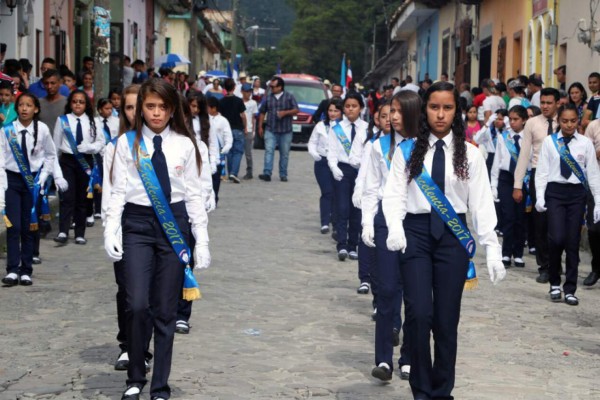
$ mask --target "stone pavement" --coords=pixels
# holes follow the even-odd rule
[[[173,398],[201,400],[216,399],[412,399],[408,383],[395,375],[390,385],[382,385],[372,380],[374,323],[370,319],[370,297],[355,293],[358,283],[356,262],[338,262],[331,237],[319,234],[318,191],[307,152],[291,152],[289,183],[281,183],[276,175],[271,183],[254,181],[223,185],[220,206],[210,217],[212,268],[198,273],[204,298],[194,304],[191,335],[177,335],[171,381]],[[116,344],[115,287],[112,266],[104,259],[100,226],[88,230],[89,245],[56,248],[51,240],[42,241],[43,264],[35,268],[33,287],[0,288],[0,399],[120,399],[127,373],[112,370],[119,349]],[[580,307],[551,303],[547,297],[548,286],[535,283],[536,270],[533,257],[527,256],[525,270],[509,270],[506,280],[496,287],[489,283],[481,250],[477,256],[480,287],[464,294],[460,330],[455,395],[457,399],[599,399],[600,352],[599,287],[579,290]],[[582,253],[581,279],[590,271],[589,255]],[[255,151],[256,165],[262,166],[262,151]]]

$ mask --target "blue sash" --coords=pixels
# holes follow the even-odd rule
[[[91,175],[91,169],[89,165],[82,154],[77,150],[77,145],[71,129],[66,115],[62,115],[58,118],[60,118],[62,128],[65,136],[68,142],[72,152],[75,157],[84,171],[87,175]]]
[[[348,139],[342,128],[340,124],[338,123],[333,126],[333,129],[340,143],[343,147],[347,155],[349,155],[351,150],[352,144]]]
[[[29,164],[26,160],[21,147],[17,140],[17,133],[13,123],[11,123],[4,126],[5,134],[10,148],[17,165],[20,173],[24,180],[32,196],[33,205],[31,211],[30,230],[35,232],[38,228],[38,221],[36,209],[37,198],[39,197],[40,189],[40,185],[37,181],[39,174],[39,170],[36,178],[32,175]]]
[[[164,232],[183,266],[185,266],[185,273],[183,293],[184,300],[195,300],[200,298],[200,293],[198,285],[189,266],[191,251],[184,239],[165,196],[162,188],[154,170],[151,160],[142,137],[139,142],[140,150],[139,154],[134,154],[134,162],[138,163],[138,170],[141,180],[151,202],[152,206]],[[130,148],[133,152],[136,135],[136,131],[130,131],[126,133]]]
[[[477,286],[477,277],[473,258],[476,252],[476,243],[469,230],[464,224],[445,195],[433,180],[424,165],[421,174],[415,178],[415,182],[431,206],[432,210],[435,210],[446,225],[459,241],[469,256],[470,260],[465,285],[466,290]],[[415,144],[414,140],[408,140],[401,143],[400,148],[408,165]]]
[[[579,165],[574,159],[569,151],[567,146],[565,146],[563,138],[558,139],[556,132],[550,136],[560,156],[561,161],[565,162],[572,172],[580,181],[587,190],[589,190],[588,183],[585,174]]]
[[[517,163],[518,161],[519,154],[512,140],[507,132],[503,132],[502,135],[507,149],[512,159]]]
[[[386,163],[388,170],[391,168],[391,160],[389,156],[391,144],[391,136],[395,132],[391,132],[390,134],[382,136],[379,139],[380,146],[382,151],[383,157]]]

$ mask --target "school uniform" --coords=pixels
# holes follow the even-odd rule
[[[375,251],[375,261],[371,270],[377,293],[377,307],[375,337],[375,366],[385,362],[393,371],[393,330],[397,328],[398,332],[402,326],[401,309],[403,293],[403,287],[400,269],[402,258],[401,252],[388,250],[386,243],[388,235],[388,230],[385,218],[382,211],[381,203],[391,164],[391,160],[388,159],[389,153],[405,139],[399,133],[392,133],[381,137],[373,142],[366,173],[364,188],[362,196],[362,227],[370,226],[374,227]],[[403,342],[400,351],[401,357],[398,365],[410,365],[410,358],[408,352],[408,337],[406,323],[403,330]],[[394,144],[392,144],[390,135],[394,135]],[[383,146],[388,150],[384,155]],[[381,145],[386,142],[386,147]]]
[[[233,135],[229,123],[226,118],[225,118],[219,114],[213,116],[209,116],[210,127],[209,136],[209,140],[212,139],[211,149],[215,149],[214,138],[217,141],[218,153],[213,150],[211,160],[210,159],[211,165],[212,177],[213,189],[215,193],[215,199],[218,204],[221,176],[225,167],[225,157],[233,145]]]
[[[118,136],[119,132],[120,122],[118,116],[111,115],[107,118],[99,116],[95,118],[95,123],[98,134],[101,132],[104,136],[106,147],[110,142],[111,140]],[[94,189],[94,195],[93,200],[88,200],[88,205],[87,216],[90,217],[95,214],[101,214],[102,206],[102,195]],[[104,185],[103,160],[105,149],[103,148],[101,152],[94,155],[94,162],[98,165],[102,186]]]
[[[7,228],[7,273],[14,273],[20,276],[24,275],[31,277],[33,271],[32,262],[34,247],[34,233],[30,230],[31,216],[31,209],[35,200],[20,171],[11,149],[3,127],[0,131],[0,147],[4,161],[4,167],[2,181],[6,177],[5,212],[13,227]],[[52,173],[56,155],[56,151],[48,126],[41,122],[37,121],[37,141],[35,137],[34,121],[25,127],[17,118],[12,124],[16,138],[22,153],[28,163],[32,177],[45,180]]]
[[[496,150],[498,138],[501,134],[496,128],[493,124],[491,127],[485,126],[478,131],[474,136],[474,140],[476,143],[484,148],[487,154],[486,162],[486,166],[488,170],[488,177],[490,174]],[[491,118],[496,116],[493,114]]]
[[[562,161],[554,143],[552,136],[548,136],[542,143],[537,165],[536,188],[538,195],[538,203],[546,204],[548,223],[548,232],[547,236],[549,252],[549,280],[551,287],[559,287],[561,283],[561,259],[563,251],[566,251],[566,271],[563,289],[565,295],[574,295],[577,287],[579,256],[579,247],[581,232],[581,223],[584,215],[587,197],[586,188],[566,164]],[[576,132],[571,138],[565,137],[560,130],[556,135],[560,145],[564,142],[572,156],[586,176],[589,187],[596,204],[600,204],[600,172],[593,143],[586,137]]]
[[[584,285],[590,286],[595,284],[600,276],[600,222],[594,224],[593,217],[593,211],[595,204],[592,196],[588,194],[588,202],[587,207],[588,211],[587,216],[588,238],[590,250],[592,254],[591,267],[591,272],[584,282]],[[593,142],[597,156],[600,151],[600,120],[593,120],[588,126],[585,132],[585,136],[589,138]]]
[[[144,354],[148,333],[145,327],[149,319],[154,323],[154,364],[150,395],[169,399],[170,393],[168,382],[171,365],[178,300],[181,296],[184,274],[184,268],[163,231],[140,177],[127,137],[123,135],[118,139],[113,164],[113,185],[106,215],[106,231],[115,234],[122,226],[123,259],[125,267],[127,330],[129,361],[127,385],[142,387],[146,384]],[[208,244],[207,217],[202,196],[202,185],[196,164],[195,149],[190,139],[167,128],[158,136],[144,125],[142,133],[148,156],[152,157],[155,152],[155,141],[160,144],[167,170],[154,168],[159,181],[168,173],[168,187],[160,183],[185,242],[189,243],[190,221],[193,235],[198,243]]]
[[[403,224],[406,240],[406,248],[401,266],[406,308],[406,323],[410,340],[409,352],[411,365],[410,384],[415,399],[451,399],[451,392],[454,386],[457,348],[457,331],[460,314],[461,299],[469,264],[469,256],[462,245],[431,206],[413,179],[409,183],[404,156],[401,151],[396,151],[384,191],[382,201],[383,212],[390,232],[397,230],[397,224]],[[466,223],[466,212],[470,211],[475,229],[481,245],[486,246],[486,253],[499,256],[500,248],[494,229],[496,222],[495,214],[488,211],[494,206],[484,159],[476,147],[466,142],[469,179],[459,180],[455,174],[453,165],[454,137],[451,133],[440,140],[431,133],[429,137],[429,147],[424,159],[424,166],[446,196],[460,218]],[[430,345],[430,335],[433,330],[435,343],[435,358],[432,365]]]
[[[514,184],[514,173],[516,166],[516,161],[512,158],[503,135],[499,135],[497,139],[497,147],[491,171],[491,187],[497,190],[503,225],[502,228],[503,234],[502,253],[503,257],[507,257],[510,264],[510,257],[522,258],[525,239],[526,226],[525,223],[525,201],[518,203],[515,202],[512,196]],[[507,138],[518,154],[520,151],[520,142],[522,138],[520,134],[509,130],[507,134]]]
[[[352,123],[345,116],[342,120],[331,126],[328,138],[328,165],[332,171],[338,167],[344,175],[340,181],[334,181],[334,187],[338,219],[337,224],[337,252],[344,250],[350,252],[356,252],[359,240],[361,216],[360,209],[353,206],[352,197],[358,172],[358,168],[367,134],[368,125],[365,121],[358,119]],[[352,143],[351,152],[347,153],[335,132],[335,125],[339,125],[348,141]],[[356,163],[351,165],[351,159]]]
[[[314,166],[314,173],[321,192],[321,195],[319,200],[320,218],[321,227],[329,226],[330,222],[335,226],[334,209],[334,179],[328,165],[327,155],[328,145],[329,125],[325,125],[324,121],[319,121],[315,126],[308,142],[308,151],[315,161]]]
[[[89,176],[83,169],[73,152],[66,137],[59,117],[54,128],[54,142],[58,153],[62,153],[59,159],[60,165],[65,179],[69,185],[68,190],[61,195],[60,209],[59,232],[68,234],[72,219],[75,224],[75,238],[81,238],[85,237],[87,206],[87,190],[89,183]],[[104,135],[96,126],[96,132],[92,132],[90,120],[86,114],[78,116],[71,113],[66,116],[75,142],[86,145],[89,149],[82,153],[90,168],[94,166],[93,154],[100,153],[105,145]],[[81,133],[81,138],[78,132],[79,128]]]
[[[551,118],[547,118],[542,115],[529,118],[522,132],[521,150],[515,171],[515,176],[514,189],[523,189],[523,184],[524,178],[530,166],[531,169],[529,191],[532,203],[535,205],[537,201],[536,180],[536,173],[539,153],[543,142],[546,137],[557,131],[559,126],[556,115]],[[538,278],[539,283],[546,283],[549,260],[549,252],[547,236],[548,228],[547,213],[541,213],[534,209],[532,212],[533,223],[535,237],[536,259],[540,275]]]

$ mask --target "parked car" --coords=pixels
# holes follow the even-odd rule
[[[315,76],[306,74],[280,74],[279,76],[284,80],[285,86],[284,90],[294,95],[299,107],[299,113],[293,117],[293,130],[292,147],[306,147],[313,129],[316,123],[313,119],[313,115],[321,101],[327,98],[327,88],[319,78]],[[254,148],[264,148],[264,140],[256,135]]]

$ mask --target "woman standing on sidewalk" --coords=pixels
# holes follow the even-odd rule
[[[121,136],[117,142],[114,159],[113,172],[114,181],[106,220],[105,237],[105,248],[109,257],[115,261],[124,260],[127,298],[127,329],[129,360],[127,387],[122,396],[122,400],[136,400],[140,398],[140,392],[147,382],[144,355],[148,332],[146,327],[149,320],[153,322],[155,352],[153,374],[150,392],[152,400],[169,399],[171,391],[168,382],[171,366],[177,307],[183,288],[185,297],[191,292],[194,296],[186,299],[198,298],[197,285],[189,272],[183,269],[190,261],[189,234],[191,229],[196,240],[196,267],[205,268],[211,263],[208,248],[207,217],[202,196],[200,172],[202,162],[192,133],[187,126],[178,93],[173,86],[162,80],[149,80],[141,86],[136,112],[136,130]]]
[[[458,108],[460,96],[451,83],[437,82],[428,88],[424,96],[419,131],[416,142],[404,141],[395,153],[382,200],[382,207],[389,231],[386,243],[389,250],[404,252],[404,263],[400,265],[403,281],[411,366],[410,385],[415,399],[450,398],[454,384],[461,299],[467,278],[474,279],[474,266],[470,269],[470,258],[474,255],[475,243],[466,226],[466,214],[469,210],[481,244],[486,246],[488,270],[492,282],[496,283],[504,278],[506,272],[501,260],[501,248],[494,230],[496,223],[491,192],[485,162],[478,149],[465,141],[464,124]],[[435,355],[432,363],[430,341],[432,330],[434,335]]]

